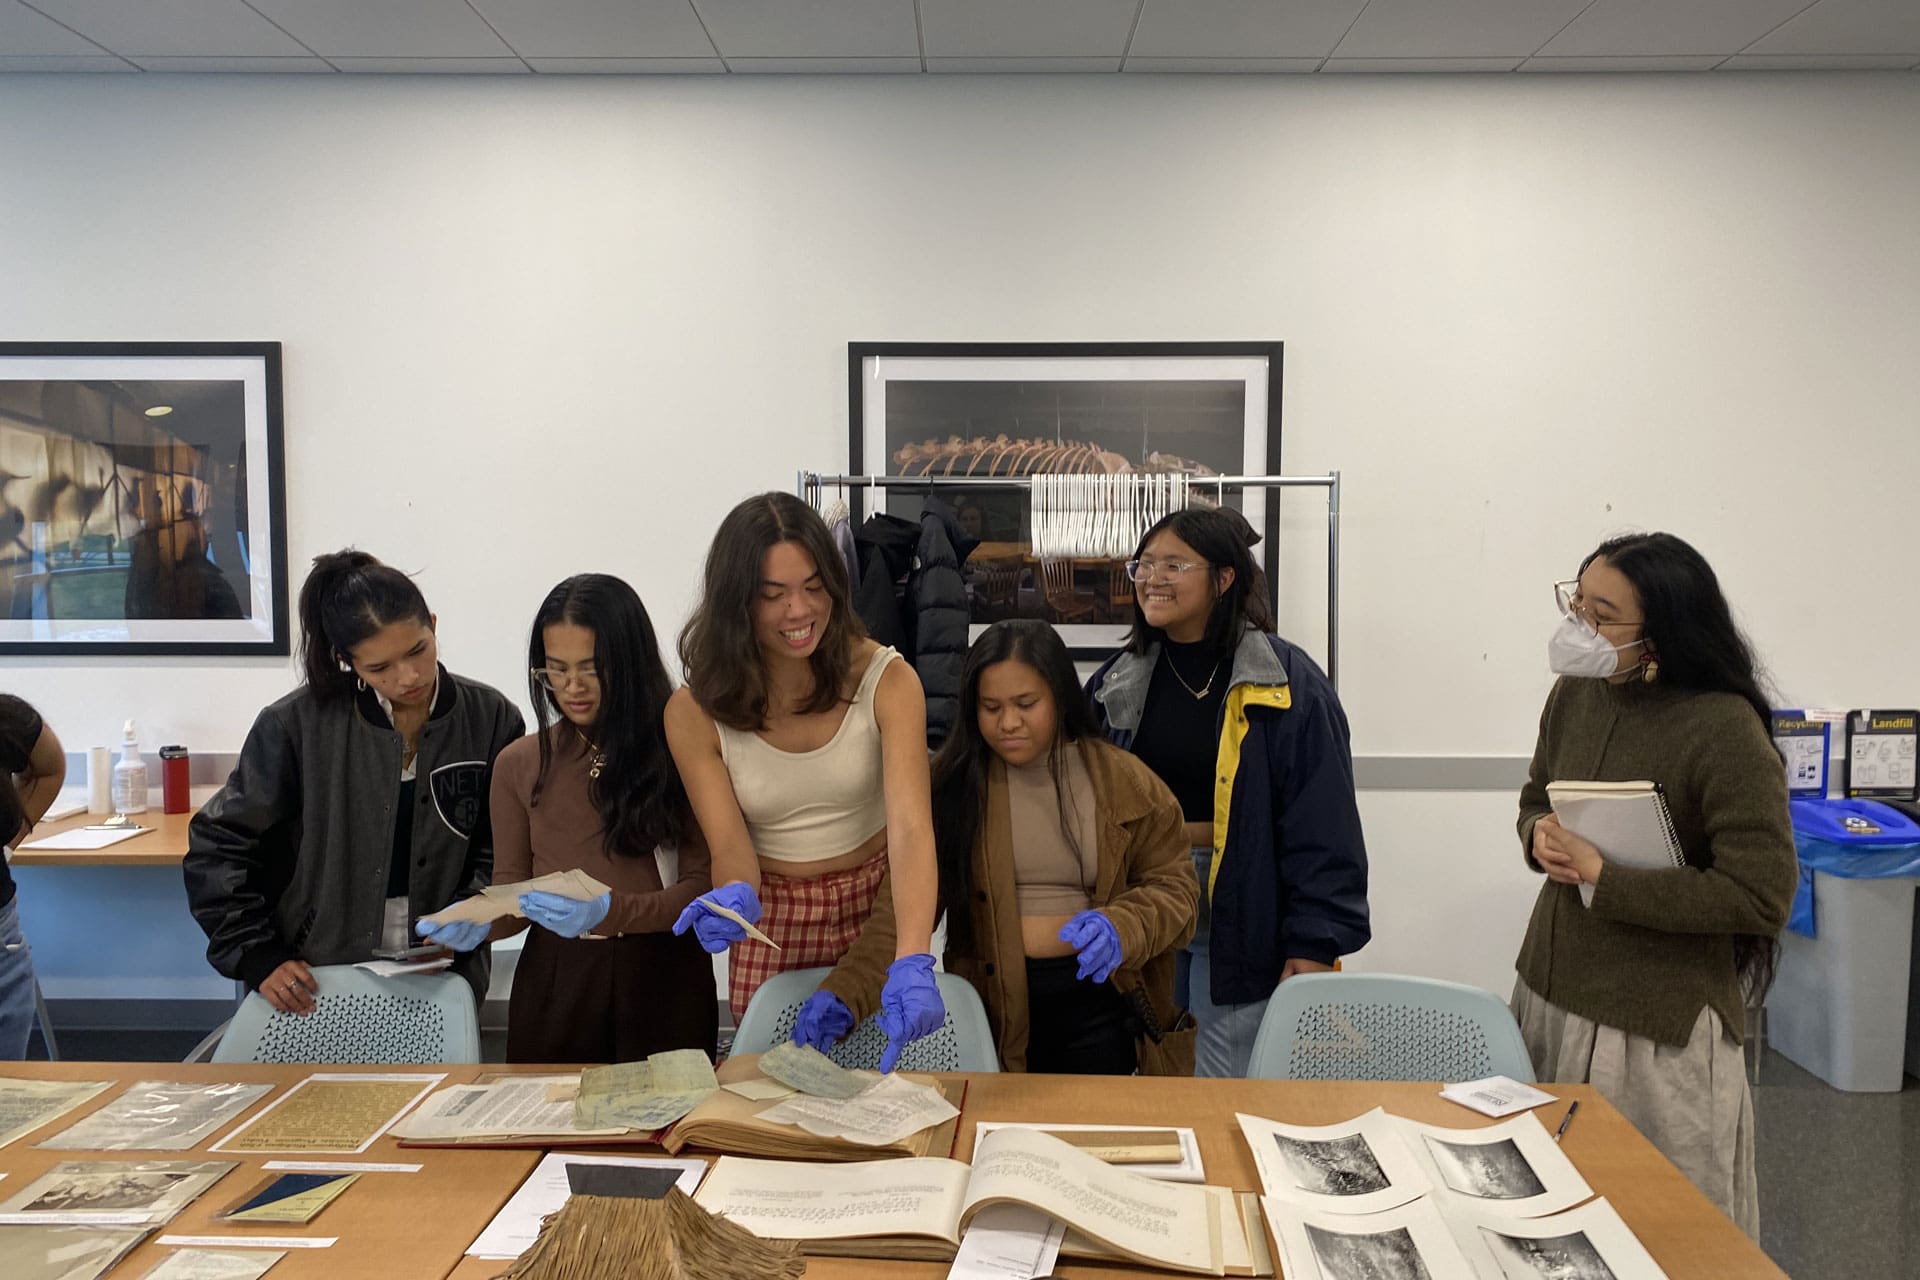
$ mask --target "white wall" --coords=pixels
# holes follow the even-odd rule
[[[1920,77],[1904,74],[1665,77],[1016,78],[0,77],[0,339],[276,339],[284,343],[291,560],[353,541],[421,575],[454,667],[517,692],[529,611],[564,573],[601,568],[634,580],[667,634],[682,622],[709,530],[740,495],[844,464],[847,340],[1283,339],[1286,469],[1346,473],[1343,688],[1360,754],[1525,755],[1544,691],[1549,589],[1601,535],[1638,525],[1682,532],[1713,560],[1790,700],[1828,705],[1911,704],[1920,694],[1906,659],[1920,607],[1910,591],[1920,267]],[[1382,962],[1501,984],[1517,933],[1509,799],[1384,792],[1368,799]],[[292,683],[279,662],[6,660],[0,682],[31,696],[72,745],[111,741],[131,713],[148,739],[231,751],[258,707]],[[1288,500],[1286,631],[1320,648],[1323,506],[1309,493]],[[1474,928],[1482,890],[1496,894],[1500,921]]]

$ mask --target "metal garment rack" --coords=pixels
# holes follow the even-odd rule
[[[1247,475],[1212,476],[1189,479],[1189,490],[1212,488],[1223,503],[1226,491],[1262,488],[1322,488],[1327,490],[1328,516],[1327,571],[1327,676],[1338,688],[1339,654],[1339,586],[1341,473],[1337,470],[1321,475],[1293,476]],[[915,476],[833,475],[801,471],[796,473],[796,493],[819,509],[825,489],[831,488],[847,492],[891,488],[923,490],[943,487],[973,489],[998,488],[1031,489],[1031,476]],[[1274,563],[1277,576],[1280,555],[1276,546]]]

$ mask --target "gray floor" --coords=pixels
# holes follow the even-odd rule
[[[1757,1154],[1764,1249],[1795,1280],[1878,1280],[1920,1276],[1920,1081],[1908,1076],[1902,1093],[1864,1094],[1839,1092],[1769,1049],[1754,1091],[1758,1134]],[[200,1041],[203,1031],[60,1030],[62,1055],[80,1061],[178,1061]],[[483,1057],[490,1062],[504,1058],[504,1030],[482,1032]],[[36,1034],[29,1056],[45,1057]]]

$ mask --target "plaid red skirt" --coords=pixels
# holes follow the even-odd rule
[[[733,943],[728,952],[729,1002],[736,1025],[756,989],[777,972],[835,964],[845,954],[869,918],[877,892],[889,868],[884,850],[865,863],[846,870],[810,878],[789,877],[762,870],[759,896],[764,910],[758,927],[781,948],[777,951],[749,938]]]

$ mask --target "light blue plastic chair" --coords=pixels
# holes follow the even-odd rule
[[[1484,989],[1451,982],[1401,975],[1331,973],[1298,975],[1280,984],[1267,1006],[1255,1041],[1248,1074],[1250,1078],[1462,1082],[1500,1074],[1526,1083],[1534,1080],[1534,1070],[1518,1026],[1506,1003]]]
[[[946,1010],[942,1028],[907,1045],[898,1061],[897,1069],[924,1072],[998,1072],[999,1066],[990,1025],[977,992],[963,979],[941,971],[934,976]],[[777,973],[754,992],[733,1039],[733,1053],[760,1053],[789,1038],[800,1008],[832,970],[822,967]],[[887,1041],[876,1020],[870,1016],[827,1052],[828,1057],[843,1067],[877,1069]]]
[[[464,979],[449,972],[382,977],[352,966],[315,966],[312,971],[319,989],[312,1014],[301,1016],[278,1012],[256,991],[246,996],[211,1054],[213,1062],[370,1063],[477,1063],[480,1059],[479,1033],[472,989]]]

